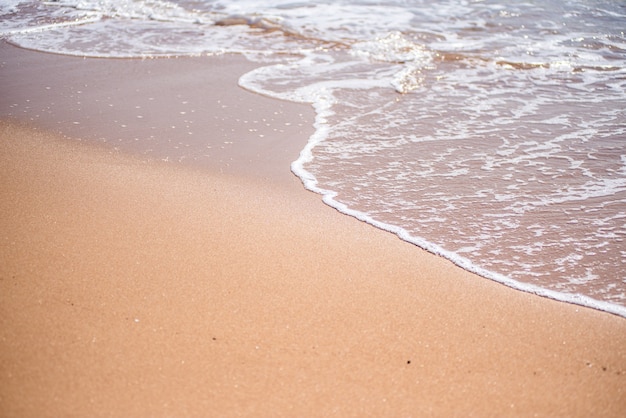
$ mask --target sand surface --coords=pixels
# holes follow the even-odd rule
[[[0,117],[8,117],[77,139],[105,144],[109,147],[153,159],[170,161],[223,173],[275,181],[294,180],[289,169],[290,162],[296,159],[306,140],[313,132],[313,108],[271,99],[237,88],[238,77],[257,66],[237,55],[210,57],[155,59],[89,59],[28,51],[0,42]]]
[[[79,416],[374,416],[622,416],[626,408],[626,319],[518,292],[466,272],[395,237],[339,213],[321,203],[318,195],[304,191],[287,169],[265,172],[269,163],[261,154],[243,154],[246,164],[182,166],[111,151],[110,144],[98,145],[58,137],[49,130],[64,132],[40,117],[30,120],[32,113],[9,114],[7,99],[0,99],[0,250],[0,416],[38,417]],[[222,97],[241,94],[244,112],[267,99],[241,91],[233,84],[249,65],[234,59],[225,70],[216,65],[212,75],[230,81],[201,87]],[[279,123],[302,120],[302,108],[283,103]],[[212,123],[226,130],[241,126],[242,108],[230,109],[230,118]],[[8,71],[15,62],[3,55],[2,83],[20,77]],[[115,98],[113,82],[102,78],[98,94]],[[32,65],[66,57],[28,55]],[[195,60],[174,61],[180,74],[196,65]],[[11,101],[17,103],[28,86],[12,87]],[[126,62],[141,79],[146,68]],[[153,65],[151,74],[161,75],[161,65]],[[238,150],[233,148],[229,157],[238,160]],[[29,106],[39,106],[34,92]]]

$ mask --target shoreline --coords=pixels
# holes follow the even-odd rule
[[[9,118],[88,143],[101,144],[115,150],[153,160],[164,160],[217,173],[266,179],[272,182],[293,182],[290,163],[297,158],[303,144],[296,139],[309,137],[313,132],[312,122],[315,113],[309,105],[289,103],[257,94],[238,87],[237,82],[240,75],[258,66],[242,56],[231,54],[214,57],[178,57],[143,59],[86,58],[31,51],[0,41],[0,82],[3,86],[3,95],[0,99],[0,118]],[[45,77],[41,77],[41,67],[49,70]]]
[[[257,176],[270,163],[263,158],[247,160],[243,171],[169,164],[107,151],[104,147],[63,139],[47,132],[41,117],[27,125],[5,121],[1,128],[1,286],[0,413],[10,416],[228,415],[323,416],[473,415],[478,416],[619,416],[626,405],[626,321],[617,316],[524,293],[467,272],[445,260],[324,205],[320,196],[306,191],[288,168]],[[245,92],[238,108],[231,107],[216,125],[233,130],[256,101],[270,100]],[[150,74],[176,74],[192,60],[155,62]],[[286,103],[280,116],[296,122],[305,111]],[[237,86],[218,85],[213,92],[224,98],[237,96]],[[213,72],[235,77],[230,66]],[[80,108],[84,115],[93,116],[92,109]],[[306,139],[305,133],[294,131],[289,134]],[[58,112],[49,117],[58,127]],[[161,88],[171,79],[163,75]],[[98,71],[88,67],[86,76]]]
[[[396,235],[405,241],[437,256],[444,257],[465,270],[513,289],[558,301],[598,310],[626,318],[626,308],[585,296],[556,292],[530,284],[516,281],[476,266],[470,261],[424,240],[411,238],[406,231],[395,226],[379,222],[360,212],[347,208],[306,179],[308,174],[301,166],[303,144],[293,139],[310,137],[313,133],[314,112],[310,105],[283,101],[237,87],[239,76],[259,66],[236,54],[213,57],[163,57],[148,59],[127,58],[123,59],[83,58],[28,50],[0,41],[0,52],[12,57],[12,61],[3,63],[0,82],[9,87],[5,98],[0,99],[0,113],[49,130],[145,158],[170,161],[187,166],[229,175],[261,178],[265,180],[307,189],[317,194],[331,207],[346,215]],[[228,84],[235,86],[228,95],[221,94],[216,99],[206,94]],[[45,79],[38,78],[40,65],[56,69]],[[167,100],[158,99],[162,85],[167,86]],[[291,119],[282,118],[286,108],[292,109]],[[109,73],[100,79],[91,77],[93,72]],[[160,82],[152,85],[149,81],[154,74]],[[136,97],[120,93],[136,90]],[[111,79],[117,83],[111,95]],[[222,126],[221,130],[212,133],[214,126]],[[158,140],[163,136],[170,138],[167,142]],[[103,91],[107,93],[107,101],[102,100]],[[92,115],[100,115],[102,119],[94,119]],[[213,117],[201,116],[202,112]],[[182,74],[178,68],[186,68]],[[20,89],[11,89],[16,84]]]

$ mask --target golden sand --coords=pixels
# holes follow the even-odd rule
[[[110,416],[524,416],[621,416],[626,409],[626,321],[620,317],[519,292],[471,274],[396,237],[341,214],[321,203],[320,197],[304,190],[285,168],[283,177],[241,175],[140,159],[95,146],[64,139],[43,130],[5,119],[0,125],[0,415],[9,417]],[[298,119],[299,109],[292,115],[287,105],[283,117]]]

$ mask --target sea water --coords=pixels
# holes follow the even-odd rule
[[[412,0],[270,1],[248,0],[74,0],[42,1],[0,0],[0,36],[16,45],[42,51],[90,57],[145,57],[239,53],[259,63],[258,68],[239,79],[242,87],[272,97],[311,104],[316,110],[315,132],[291,168],[307,188],[323,195],[325,203],[452,261],[466,269],[521,290],[626,316],[626,2],[613,0]]]

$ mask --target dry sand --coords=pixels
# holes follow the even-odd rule
[[[128,416],[622,416],[626,408],[626,319],[518,292],[466,272],[441,259],[323,205],[317,195],[304,191],[285,167],[266,173],[267,159],[245,154],[241,171],[232,164],[208,167],[175,165],[111,152],[110,148],[67,140],[48,132],[44,116],[29,120],[29,111],[9,116],[29,122],[29,126],[6,119],[8,105],[19,104],[29,86],[14,87],[11,99],[0,99],[0,114],[6,116],[0,127],[0,417]],[[264,99],[223,83],[201,87],[224,97],[243,94],[242,106],[258,106]],[[281,119],[301,120],[302,108],[282,103]],[[231,117],[214,124],[236,130],[238,109],[230,107]],[[215,66],[213,77],[238,78],[230,66]],[[2,83],[18,78],[5,57]],[[175,66],[182,75],[196,60],[181,60]],[[230,149],[232,161],[238,160],[237,149]],[[163,75],[157,62],[150,70]],[[135,65],[136,78],[145,70]],[[244,72],[247,64],[234,62]]]

